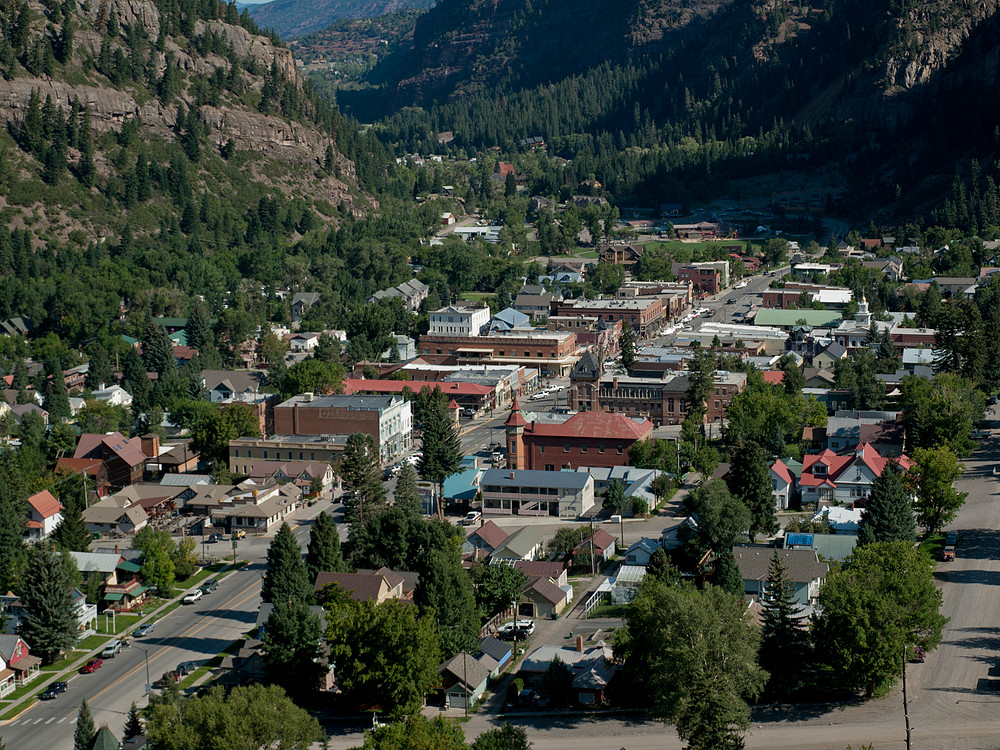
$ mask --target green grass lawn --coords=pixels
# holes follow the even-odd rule
[[[181,689],[190,687],[197,683],[201,677],[220,665],[224,657],[237,653],[244,640],[240,639],[231,643],[227,648],[209,660],[183,679],[180,684]]]
[[[926,538],[919,543],[919,549],[925,551],[929,556],[931,561],[935,563],[940,562],[942,551],[945,545],[944,540],[944,534],[940,533]]]
[[[76,647],[77,649],[86,651],[93,650],[103,645],[107,641],[106,637],[98,635],[93,635],[81,641]]]
[[[96,630],[100,634],[120,634],[138,622],[140,616],[132,614],[119,614],[113,618],[108,617],[102,613],[98,618],[98,622]]]
[[[90,652],[90,648],[85,650],[74,650],[65,658],[55,663],[41,668],[43,672],[54,672],[66,670],[72,664]],[[51,675],[47,674],[42,676],[46,678]]]
[[[482,302],[486,301],[496,296],[496,294],[492,292],[465,292],[460,295],[461,298],[469,300],[469,301]]]

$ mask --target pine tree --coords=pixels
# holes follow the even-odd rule
[[[737,447],[733,457],[731,478],[729,483],[731,492],[743,502],[751,512],[752,518],[750,529],[751,538],[760,533],[772,535],[780,528],[775,517],[775,501],[772,491],[769,467],[766,454],[761,446],[754,442],[748,442]]]
[[[25,147],[29,152],[39,158],[43,155],[44,139],[43,121],[42,117],[40,96],[37,89],[33,89],[29,97],[28,109],[25,117],[22,134]]]
[[[656,551],[650,557],[647,567],[647,576],[657,580],[672,584],[677,584],[680,580],[680,572],[672,563],[669,556],[664,548],[658,547]]]
[[[458,472],[462,454],[460,440],[454,423],[443,400],[436,399],[428,410],[423,437],[423,454],[418,464],[420,475],[426,479],[435,482],[438,487],[438,495],[437,511],[439,518],[443,518],[443,482],[449,476]]]
[[[192,310],[187,322],[185,329],[188,345],[199,350],[203,349],[208,342],[211,334],[210,321],[206,311],[202,305],[198,304]]]
[[[269,547],[267,554],[267,568],[261,591],[262,599],[267,602],[284,603],[289,601],[306,603],[311,599],[312,593],[305,564],[298,544],[291,529],[287,523],[283,523]]]
[[[635,332],[631,325],[623,321],[623,329],[620,346],[621,350],[620,360],[622,365],[627,371],[631,371],[635,363]]]
[[[423,515],[422,500],[418,491],[416,471],[411,464],[406,463],[398,474],[396,487],[394,495],[394,505],[401,510],[408,516],[419,517]]]
[[[346,572],[346,567],[342,555],[339,531],[337,525],[331,516],[324,511],[317,517],[311,530],[306,557],[306,567],[309,581],[314,583],[318,572]]]
[[[441,633],[441,647],[446,659],[463,650],[471,650],[475,647],[480,629],[480,618],[470,577],[462,567],[457,549],[434,549],[428,556],[420,573],[420,577],[414,597],[423,612],[432,611]]]
[[[858,546],[879,542],[905,541],[911,543],[916,542],[916,523],[910,497],[903,480],[902,473],[896,461],[888,461],[881,474],[874,482],[862,515],[858,531]]]
[[[26,525],[26,516],[14,499],[13,493],[8,491],[0,495],[0,588],[4,591],[22,591],[22,577],[27,559],[27,549],[23,539]],[[16,471],[16,465],[12,469]],[[2,477],[6,480],[7,476]]]
[[[771,674],[769,685],[771,690],[780,696],[790,695],[799,685],[805,654],[806,632],[802,627],[802,608],[794,601],[794,588],[788,577],[787,569],[779,552],[775,548],[772,558],[761,604],[763,610],[762,617],[761,645],[759,655],[760,666]]]
[[[63,495],[64,507],[61,519],[52,534],[53,541],[59,549],[71,551],[87,551],[92,537],[82,517],[83,502],[76,497],[67,497]]]
[[[151,319],[147,326],[142,344],[143,350],[143,360],[148,371],[162,374],[175,366],[172,350],[172,344],[164,328]]]
[[[743,580],[737,564],[731,552],[728,551],[717,556],[714,570],[713,583],[729,593],[742,597],[745,595]]]
[[[68,419],[71,415],[71,409],[63,372],[59,363],[54,361],[51,368],[47,362],[47,369],[50,375],[45,384],[43,408],[52,416],[58,419]]]
[[[78,630],[70,579],[64,560],[45,545],[39,544],[30,549],[21,598],[24,608],[22,620],[22,635],[36,653],[47,663],[55,662],[61,654],[70,650],[76,643]]]
[[[92,715],[85,698],[81,704],[78,714],[74,735],[74,750],[90,750],[90,746],[96,733],[96,729]]]
[[[103,345],[97,344],[94,349],[88,364],[87,383],[87,387],[93,390],[112,384],[112,367],[109,355],[107,350]]]
[[[125,741],[143,735],[144,729],[136,704],[133,702],[130,707],[129,711],[123,731],[122,739]]]
[[[363,433],[356,433],[349,436],[339,468],[343,484],[348,493],[344,496],[345,514],[350,522],[358,521],[362,522],[384,509],[386,502],[385,490],[380,479],[380,463],[377,449],[373,437]]]

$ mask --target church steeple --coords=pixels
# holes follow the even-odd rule
[[[858,309],[855,317],[855,321],[858,327],[867,329],[871,326],[872,318],[866,298],[867,297],[863,294],[861,300],[858,305]]]
[[[510,414],[505,423],[506,433],[507,467],[511,469],[523,469],[528,468],[525,463],[523,434],[528,423],[522,415],[518,400],[515,396],[512,404]]]

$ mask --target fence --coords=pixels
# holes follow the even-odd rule
[[[584,605],[582,617],[585,619],[589,618],[592,610],[600,604],[610,593],[608,589],[598,588],[600,589],[596,590],[589,596]]]

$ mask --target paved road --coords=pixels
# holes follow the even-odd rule
[[[144,686],[184,661],[205,663],[254,626],[260,601],[261,574],[270,537],[254,537],[239,543],[239,558],[252,561],[250,565],[221,579],[218,589],[195,604],[180,607],[157,622],[154,633],[139,639],[93,674],[72,676],[66,693],[50,701],[36,703],[13,720],[0,725],[0,734],[9,750],[70,750],[77,711],[82,700],[86,698],[94,715],[96,726],[106,723],[119,736],[132,701],[142,707],[146,701]],[[292,520],[300,545],[305,548],[312,520],[322,510],[331,508],[331,503],[326,501],[300,511]]]

